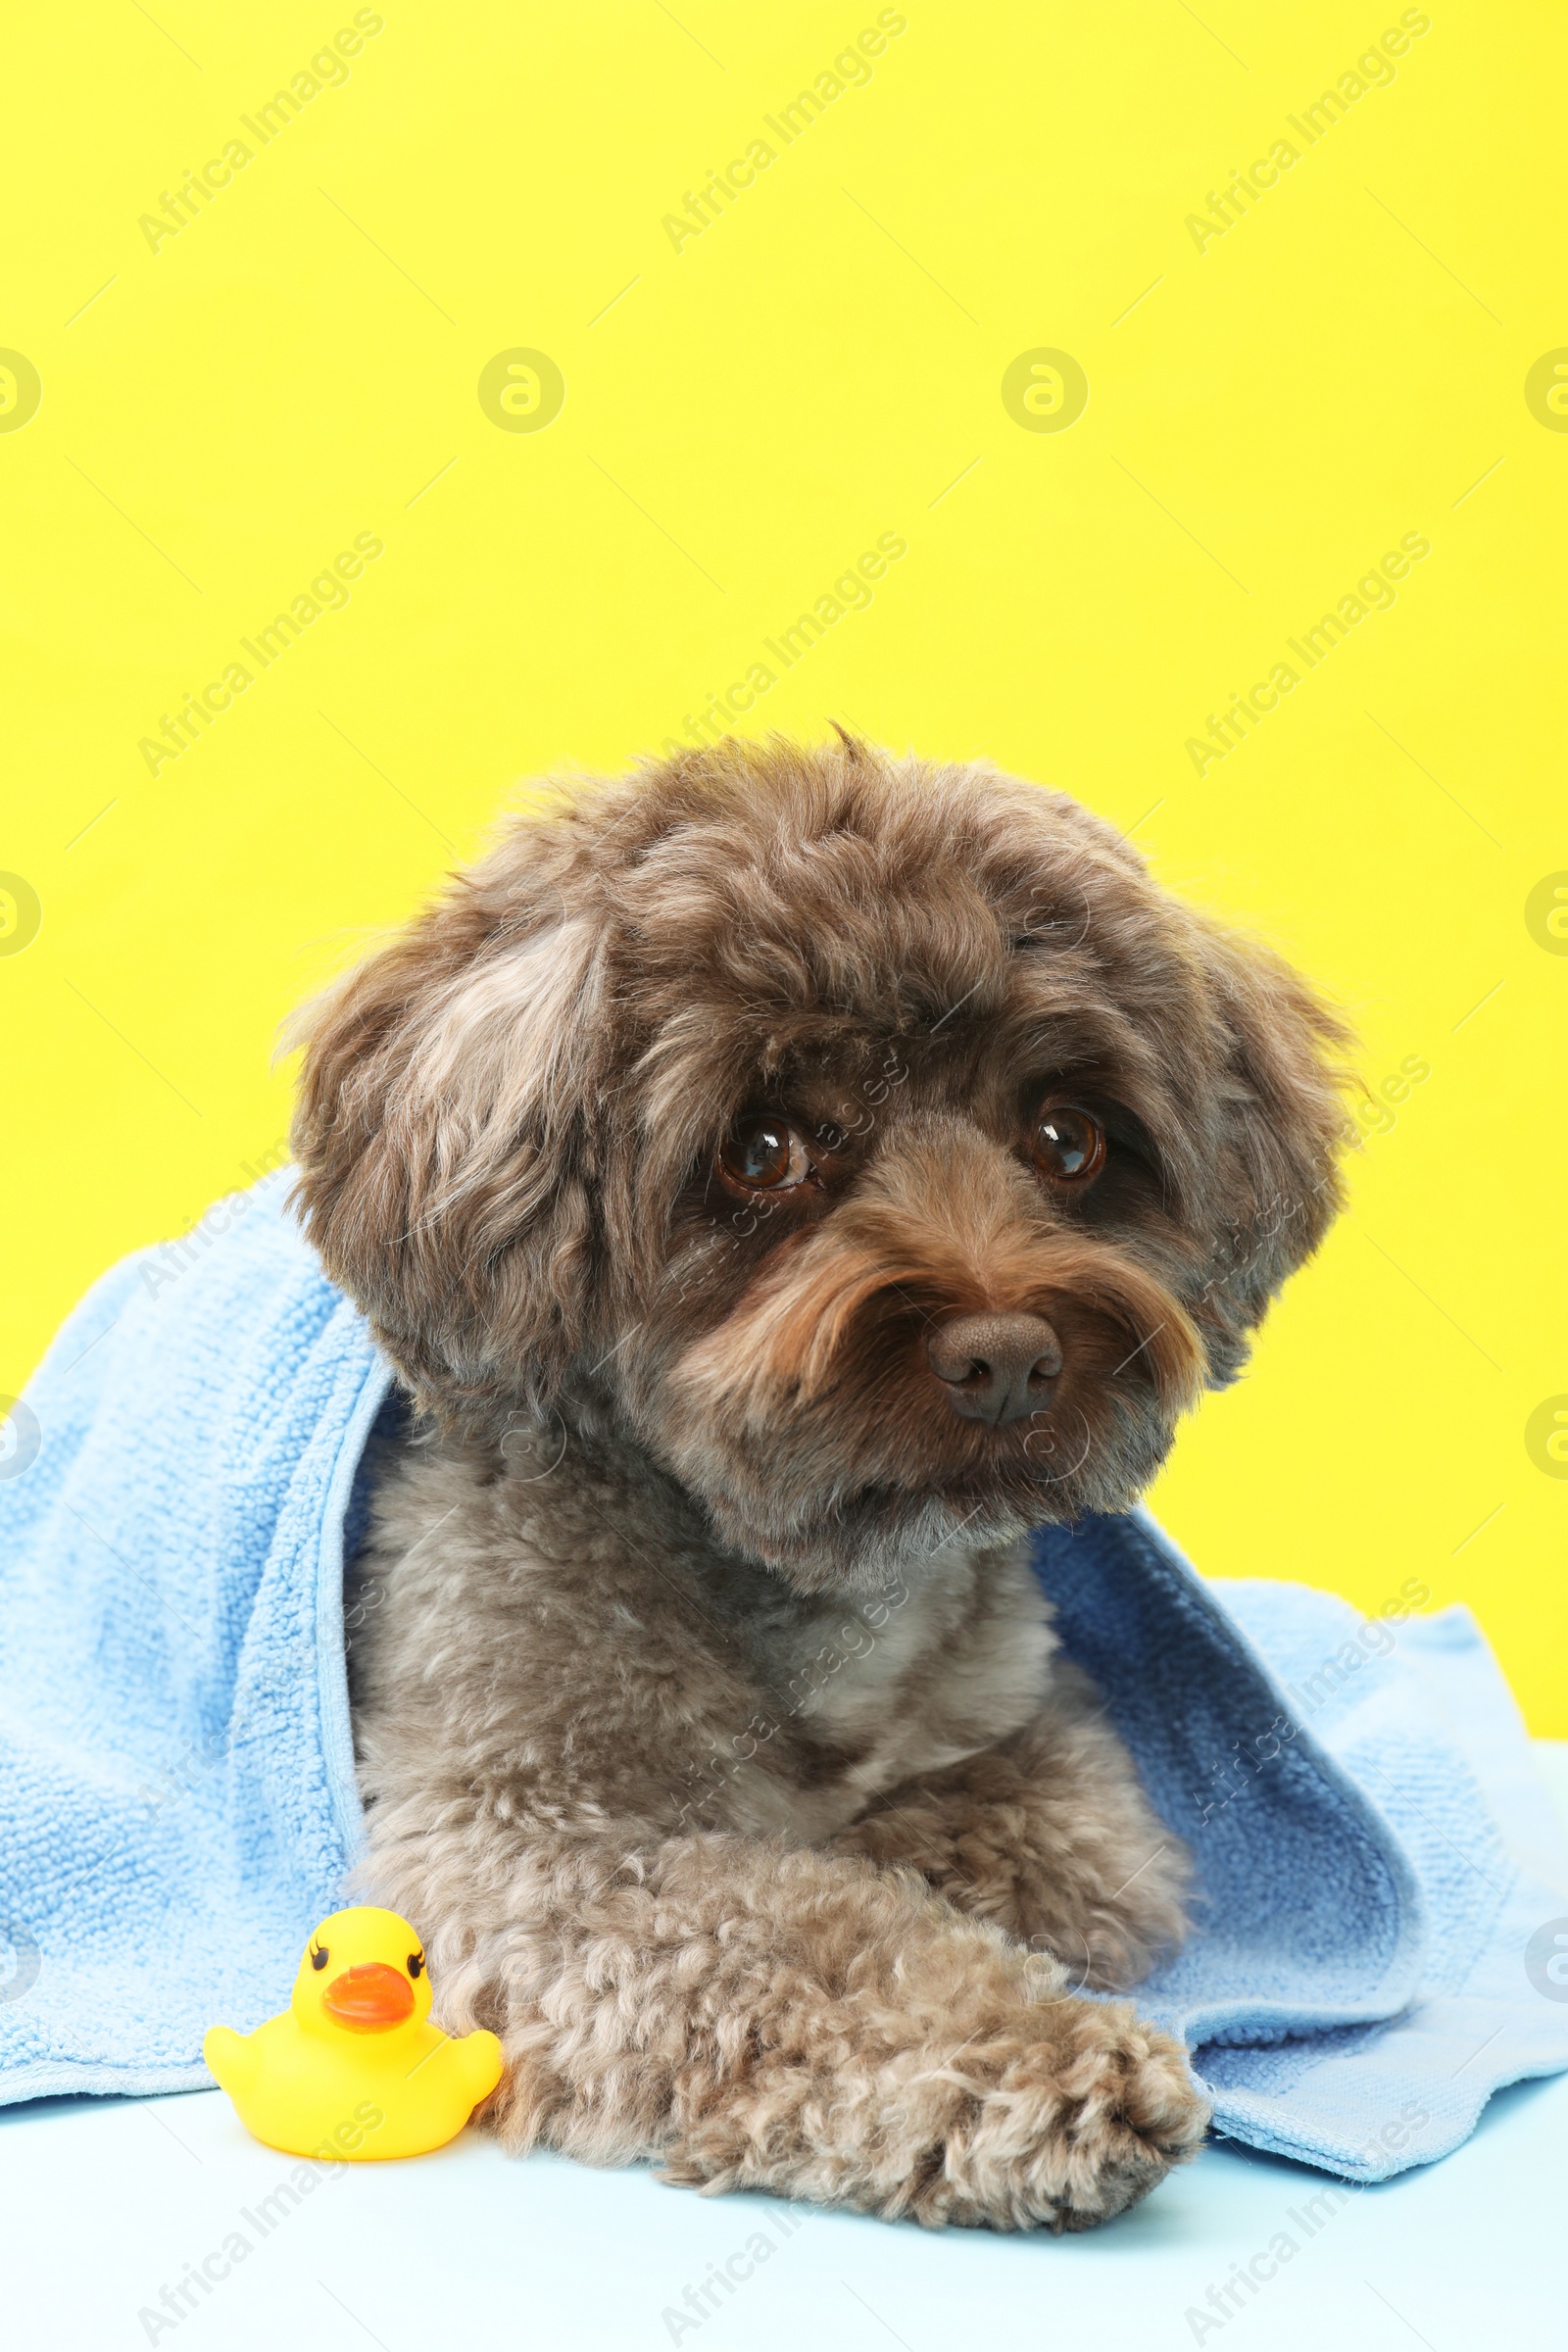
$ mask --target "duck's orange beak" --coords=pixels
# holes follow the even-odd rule
[[[385,1964],[373,1962],[355,1966],[334,1977],[323,1991],[323,2007],[336,2024],[356,2033],[373,2033],[388,2030],[405,2022],[415,2009],[413,1985],[402,1972]]]

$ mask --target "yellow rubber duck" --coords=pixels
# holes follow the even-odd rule
[[[432,1993],[421,1940],[406,1921],[386,1909],[355,1906],[322,1920],[306,1948],[288,2009],[247,2035],[214,2025],[203,2038],[204,2061],[253,2135],[273,2148],[325,2161],[389,2159],[431,2151],[453,2138],[502,2077],[503,2051],[495,2034],[483,2030],[453,2039],[428,2022]]]

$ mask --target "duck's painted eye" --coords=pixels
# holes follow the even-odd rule
[[[310,1956],[313,1969],[318,1972],[327,1967],[329,1956],[329,1947],[317,1947],[313,1945],[310,1950]]]
[[[425,1964],[423,1953],[414,1953],[409,1956],[407,1965],[411,1979],[417,1980],[423,1971]]]

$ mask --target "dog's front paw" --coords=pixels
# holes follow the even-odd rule
[[[1193,2082],[1181,2045],[1126,2006],[1072,2001],[1049,2038],[1038,2038],[1038,2021],[1023,2011],[1013,2029],[980,2053],[963,2052],[948,2071],[956,2082],[968,2078],[969,2103],[939,2139],[918,2151],[907,2210],[921,2222],[1016,2229],[1086,2230],[1130,2208],[1201,2144],[1209,2109]]]
[[[887,2018],[873,2034],[838,2041],[835,2065],[825,2073],[796,2052],[759,2050],[745,2078],[690,2115],[665,2153],[664,2180],[709,2189],[750,2186],[925,2224],[1063,2231],[1087,2229],[1127,2209],[1198,2149],[1209,2112],[1192,2081],[1181,2045],[1123,2004],[1101,2004],[1060,1992],[1061,1970],[1035,1959],[1014,1977],[1011,1998],[990,2007],[984,2024],[965,2036],[956,2025],[952,2038],[907,2034]]]

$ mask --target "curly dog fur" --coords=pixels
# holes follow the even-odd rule
[[[1125,2005],[1082,1996],[1134,1984],[1182,1934],[1186,1866],[1082,1674],[1059,1655],[1026,1547],[1032,1528],[1133,1501],[1200,1390],[1234,1378],[1269,1298],[1318,1243],[1338,1204],[1338,1021],[1278,958],[1165,896],[1116,832],[1067,800],[982,769],[895,760],[846,737],[827,749],[732,744],[569,792],[521,819],[411,928],[309,1009],[295,1144],[311,1235],[401,1371],[411,1414],[378,1452],[371,1534],[354,1571],[368,1633],[351,1661],[372,1894],[418,1922],[453,2027],[492,2026],[509,2057],[492,2117],[510,2146],[544,2142],[600,2163],[656,2157],[678,2182],[753,2186],[937,2223],[1079,2230],[1123,2210],[1200,2143],[1206,2116],[1178,2046]]]

